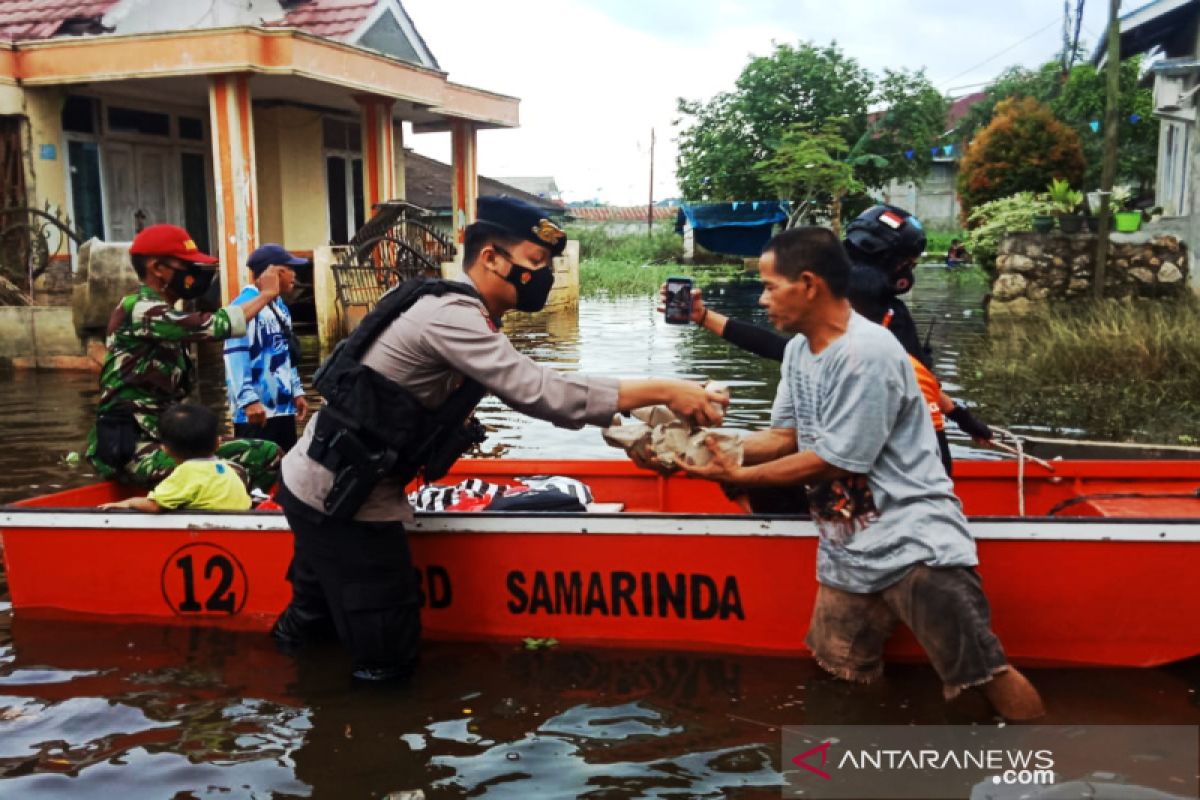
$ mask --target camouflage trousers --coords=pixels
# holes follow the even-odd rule
[[[215,451],[216,456],[234,465],[249,488],[268,492],[278,480],[284,451],[273,442],[255,439],[230,439],[222,442]],[[118,470],[95,457],[95,428],[89,436],[88,459],[101,477],[146,488],[153,488],[173,471],[177,464],[166,452],[161,442],[145,439],[138,442],[132,459]]]

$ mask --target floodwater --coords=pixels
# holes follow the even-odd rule
[[[976,696],[945,705],[936,676],[926,665],[893,665],[880,685],[862,688],[832,680],[808,660],[559,647],[533,652],[507,645],[428,643],[419,673],[409,685],[384,689],[352,687],[338,647],[317,648],[298,660],[278,653],[265,635],[180,627],[88,623],[13,615],[6,604],[0,608],[0,798],[248,798],[285,797],[376,798],[421,788],[427,797],[506,798],[779,797],[781,780],[780,725],[810,723],[992,723],[988,710]],[[766,422],[778,366],[743,355],[699,329],[664,325],[649,299],[585,300],[578,314],[513,322],[509,332],[524,352],[565,369],[629,376],[670,375],[717,378],[731,385],[735,398],[728,425],[747,429]],[[67,465],[66,454],[81,450],[95,400],[95,376],[13,373],[0,376],[0,502],[91,481],[86,468]],[[1028,672],[1048,701],[1051,723],[1199,723],[1200,660],[1155,670],[1034,669]],[[911,304],[922,331],[934,320],[931,342],[950,393],[970,397],[970,385],[959,376],[961,346],[984,333],[978,282],[924,268]],[[595,430],[567,431],[525,420],[490,402],[484,409],[491,455],[614,458]],[[758,285],[747,282],[711,289],[710,301],[716,309],[752,317]],[[211,358],[201,399],[219,409],[224,399]],[[959,457],[996,457],[955,438]],[[1087,576],[1064,576],[1085,592]]]

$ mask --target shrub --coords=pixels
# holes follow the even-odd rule
[[[1081,185],[1085,166],[1082,147],[1077,133],[1057,119],[1047,106],[1030,97],[1008,99],[998,104],[993,119],[972,141],[960,163],[958,183],[963,214],[969,221],[971,211],[984,203],[1021,192],[1042,191],[1052,180],[1061,179],[1072,185]]]
[[[990,201],[975,208],[968,217],[967,247],[977,265],[994,274],[998,246],[1001,238],[1009,233],[1031,230],[1034,216],[1051,214],[1055,207],[1054,203],[1047,198],[1028,192],[1020,192],[1013,195]]]

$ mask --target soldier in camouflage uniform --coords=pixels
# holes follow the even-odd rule
[[[175,302],[203,296],[215,276],[216,259],[200,252],[186,231],[173,225],[154,225],[140,232],[130,247],[131,259],[142,284],[136,293],[124,297],[111,316],[107,330],[107,351],[100,378],[101,397],[97,411],[97,424],[89,434],[86,456],[102,477],[152,488],[177,466],[164,450],[158,435],[158,416],[171,404],[185,400],[195,384],[195,365],[188,348],[192,342],[225,339],[245,335],[246,322],[279,295],[278,267],[266,271],[260,281],[260,295],[252,301],[211,312],[182,312],[174,309]],[[224,442],[215,455],[244,469],[249,486],[265,490],[275,484],[283,452],[272,441],[243,439]]]

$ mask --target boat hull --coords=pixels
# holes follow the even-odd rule
[[[423,589],[423,629],[427,637],[451,640],[553,638],[565,643],[792,655],[805,655],[804,638],[815,595],[816,530],[807,519],[730,514],[722,495],[702,493],[692,503],[713,508],[708,513],[510,514],[420,514],[408,533]],[[1152,666],[1200,654],[1200,593],[1189,590],[1200,565],[1200,520],[1192,518],[1131,519],[986,517],[973,519],[984,586],[992,606],[994,627],[1015,663]],[[291,553],[291,536],[284,516],[273,512],[152,515],[100,512],[90,508],[9,508],[0,510],[0,526],[11,594],[16,614],[79,615],[266,630],[291,596],[285,576]],[[893,657],[921,657],[916,641],[902,629],[889,646]]]

